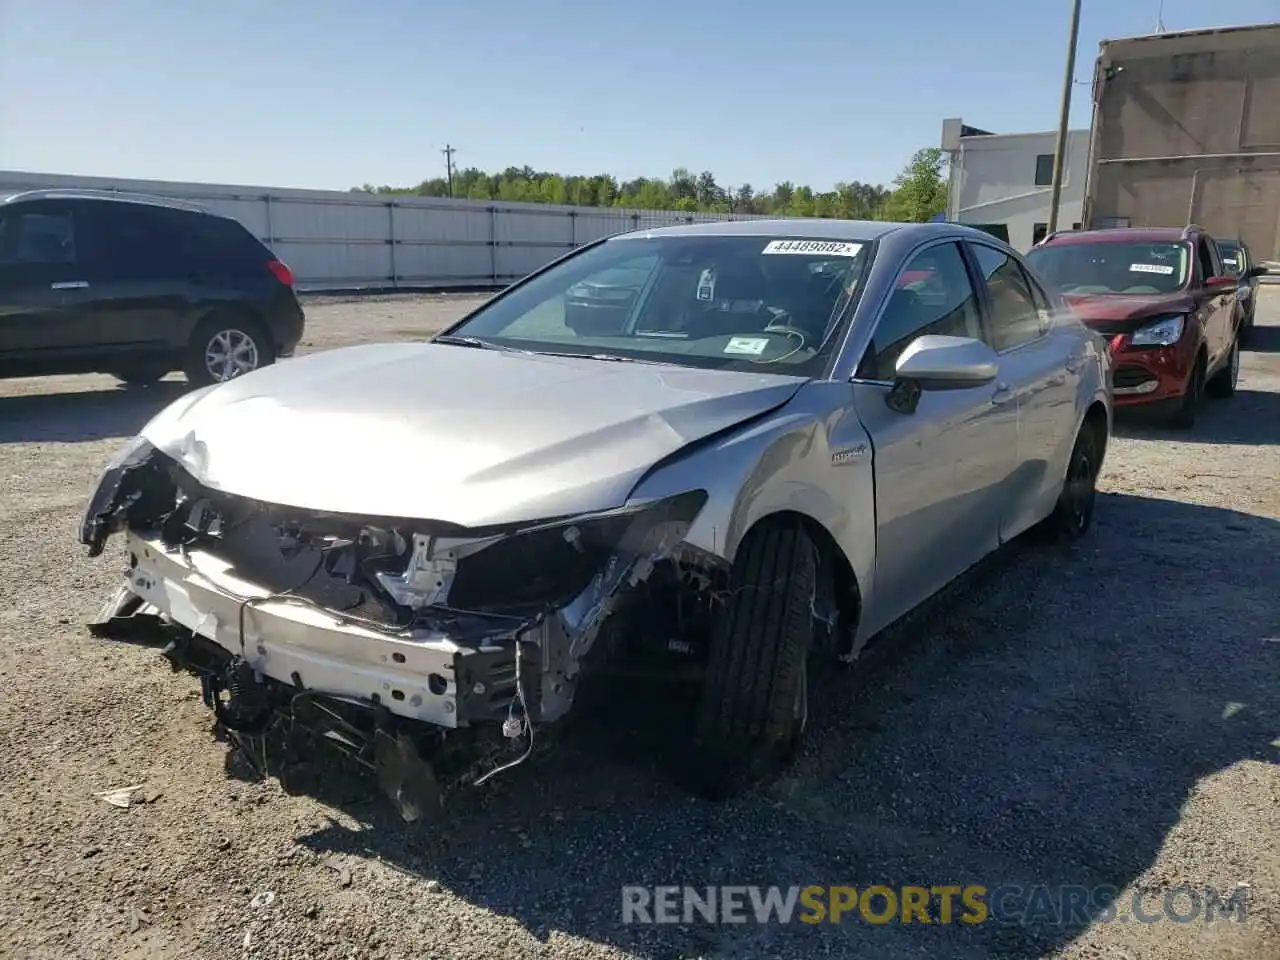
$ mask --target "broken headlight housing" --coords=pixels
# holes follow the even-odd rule
[[[99,555],[107,538],[119,528],[120,519],[129,508],[151,493],[151,488],[138,477],[138,470],[154,458],[155,448],[143,436],[139,435],[127,441],[108,463],[100,475],[94,487],[80,525],[79,541],[89,547],[89,557]]]
[[[637,557],[666,556],[680,545],[706,500],[706,492],[697,490],[654,501],[647,501],[612,510],[560,519],[530,526],[471,551],[462,548],[449,588],[447,604],[461,609],[491,611],[563,605],[584,592],[596,577],[606,574],[613,563]]]

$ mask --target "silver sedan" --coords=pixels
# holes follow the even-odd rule
[[[379,768],[406,817],[422,809],[406,784],[435,783],[442,768],[479,780],[528,756],[537,730],[564,717],[583,693],[631,658],[700,677],[700,705],[688,731],[690,786],[720,797],[781,769],[805,728],[809,672],[824,662],[855,659],[868,639],[1003,544],[1033,527],[1058,538],[1087,531],[1112,419],[1108,352],[1011,248],[986,233],[956,225],[782,220],[713,223],[636,232],[584,246],[505,290],[429,342],[363,345],[303,357],[186,395],[161,412],[106,468],[79,534],[94,555],[122,532],[129,562],[124,581],[93,629],[107,637],[157,627],[167,631],[169,656],[198,669],[219,721],[242,736],[262,734],[279,718],[304,719]]]

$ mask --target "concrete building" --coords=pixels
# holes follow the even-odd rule
[[[1024,252],[1045,236],[1048,224],[1056,132],[997,134],[966,125],[960,118],[944,119],[941,146],[948,153],[950,173],[947,219],[954,222],[1006,226],[1011,246]],[[1089,159],[1090,130],[1069,130],[1065,159],[1065,171],[1058,222],[1059,229],[1079,229],[1082,218]]]
[[[1260,260],[1280,260],[1280,22],[1111,40],[1102,42],[1094,74],[1093,163],[1084,221],[1098,227],[1133,225],[1180,226],[1192,221],[1220,236],[1241,237]]]

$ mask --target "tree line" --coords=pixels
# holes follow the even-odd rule
[[[584,176],[537,171],[529,167],[510,167],[497,174],[471,168],[453,171],[452,186],[446,177],[431,178],[411,187],[362,185],[351,192],[463,199],[696,212],[923,222],[946,209],[945,153],[937,147],[918,150],[890,187],[854,181],[836,183],[830,191],[816,191],[808,186],[782,182],[769,191],[756,191],[751,184],[721,185],[710,170],[695,175],[685,168],[677,168],[668,179],[643,177],[623,182],[608,174]]]

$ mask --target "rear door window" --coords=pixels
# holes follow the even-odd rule
[[[86,257],[104,279],[136,280],[171,279],[179,277],[185,270],[180,235],[166,215],[167,211],[145,205],[119,202],[99,202],[92,205],[85,211]]]
[[[981,244],[970,244],[986,283],[990,308],[990,344],[998,353],[1039,338],[1047,329],[1049,320],[1047,299],[1013,257],[1000,250]]]

